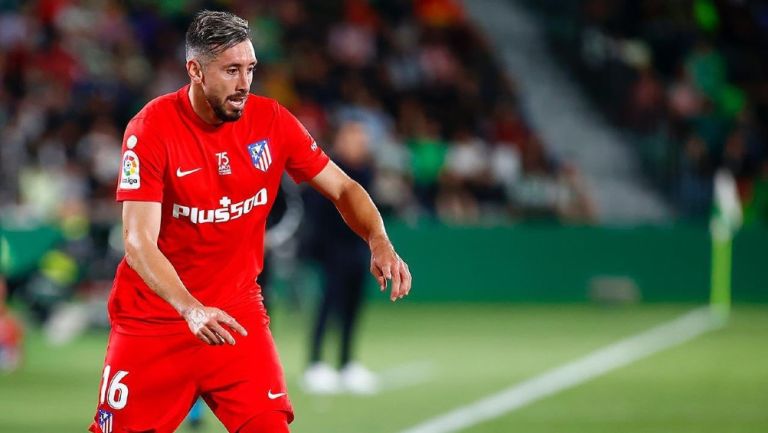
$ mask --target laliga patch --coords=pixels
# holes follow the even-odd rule
[[[248,151],[253,163],[254,167],[263,172],[266,172],[271,164],[272,160],[271,153],[268,144],[268,140],[264,139],[248,145]]]
[[[120,188],[131,190],[139,189],[140,185],[140,174],[139,176],[140,164],[139,159],[136,153],[128,149],[124,154],[122,162],[121,178],[120,183]]]

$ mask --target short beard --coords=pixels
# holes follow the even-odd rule
[[[223,122],[232,122],[238,120],[242,115],[243,109],[234,111],[230,113],[226,112],[225,105],[229,97],[227,97],[222,100],[217,100],[207,96],[206,97],[207,100],[217,118]]]

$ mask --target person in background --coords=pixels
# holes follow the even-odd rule
[[[365,277],[368,269],[369,254],[364,242],[350,232],[332,204],[316,193],[311,193],[307,198],[308,219],[314,222],[310,235],[311,253],[322,269],[322,281],[323,289],[311,335],[309,366],[303,376],[302,385],[307,393],[330,394],[345,391],[360,394],[369,394],[377,392],[378,384],[377,377],[353,358],[354,339],[364,298]],[[354,180],[367,189],[371,183],[373,175],[370,159],[369,146],[370,137],[363,122],[347,121],[339,126],[332,151],[333,160]],[[341,333],[338,370],[322,360],[322,347],[331,319]]]
[[[10,312],[6,305],[6,293],[7,291],[5,278],[0,274],[0,373],[7,372],[11,372],[17,369],[21,363],[22,357],[23,328],[20,323]]]

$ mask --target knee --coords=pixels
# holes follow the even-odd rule
[[[287,414],[281,411],[269,411],[255,416],[246,422],[237,432],[240,433],[289,433]]]

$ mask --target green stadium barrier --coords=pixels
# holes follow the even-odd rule
[[[483,228],[449,227],[435,224],[412,227],[400,224],[388,224],[390,235],[399,252],[409,263],[414,279],[414,287],[410,296],[413,301],[459,301],[580,302],[589,300],[591,291],[598,281],[622,281],[636,287],[640,300],[654,302],[707,302],[709,298],[710,276],[710,238],[707,226],[594,227],[524,224],[506,227]],[[753,228],[741,231],[734,240],[733,297],[734,301],[768,301],[768,268],[765,250],[768,243],[768,230]]]
[[[43,255],[61,241],[62,235],[60,230],[51,226],[39,226],[20,228],[13,228],[0,226],[0,273],[10,279],[22,276],[38,268],[39,262]]]
[[[751,302],[768,302],[768,229],[749,227],[740,231],[735,237],[733,247],[733,282],[733,297],[734,301]]]
[[[551,224],[525,224],[503,227],[455,227],[438,224],[421,224],[415,227],[399,223],[388,223],[388,231],[399,252],[410,265],[414,280],[414,288],[409,298],[413,301],[544,302],[582,302],[590,299],[590,290],[596,279],[616,279],[632,282],[643,301],[660,302],[671,301],[706,302],[709,296],[710,272],[710,241],[708,227],[688,225],[636,227],[580,227]],[[737,302],[768,302],[768,267],[767,263],[768,228],[747,228],[738,233],[733,243],[733,299]],[[14,276],[34,268],[42,255],[61,238],[56,229],[41,227],[33,230],[15,231],[5,230],[1,233],[11,254],[6,260],[6,275]],[[371,290],[377,290],[371,278]]]

